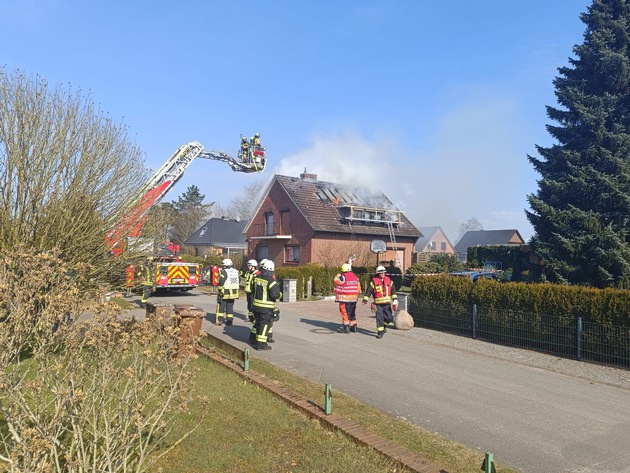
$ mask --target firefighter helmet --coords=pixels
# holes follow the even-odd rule
[[[341,272],[350,272],[351,270],[351,265],[348,263],[343,263],[341,266]]]
[[[386,270],[383,266],[379,265],[376,269],[376,273],[378,274],[379,273],[385,273],[386,271]]]
[[[233,264],[232,260],[228,258],[227,258],[223,260],[222,263],[223,266],[232,266]]]
[[[270,271],[274,272],[273,271],[275,270],[275,266],[274,262],[266,259],[262,265],[262,269]]]
[[[257,267],[258,263],[257,264],[256,260],[252,259],[247,262],[247,265]]]

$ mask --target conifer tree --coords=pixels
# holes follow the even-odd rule
[[[595,0],[580,18],[586,26],[583,43],[572,48],[575,58],[570,58],[568,66],[559,68],[553,83],[559,107],[547,107],[548,118],[557,124],[547,126],[547,130],[557,143],[549,147],[535,146],[541,158],[527,156],[540,176],[537,192],[527,197],[532,211],[525,211],[536,232],[531,243],[545,262],[545,271],[548,279],[555,282],[591,285],[597,287],[630,287],[630,0]]]

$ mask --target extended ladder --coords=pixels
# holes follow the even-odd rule
[[[392,248],[394,252],[395,266],[401,268],[402,270],[402,266],[399,257],[396,243],[394,227],[393,222],[389,221],[387,221],[387,225],[392,246]]]

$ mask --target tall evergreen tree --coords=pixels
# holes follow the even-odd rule
[[[547,106],[547,115],[556,125],[547,125],[547,131],[558,143],[548,147],[535,146],[541,158],[527,157],[541,177],[538,192],[527,197],[532,211],[525,211],[536,232],[531,243],[546,262],[546,274],[550,281],[606,287],[630,287],[630,0],[595,0],[580,18],[586,26],[583,43],[572,48],[576,58],[569,58],[569,66],[558,68],[559,75],[553,81],[559,108]]]
[[[192,207],[194,208],[203,206],[203,200],[205,199],[205,195],[201,194],[199,188],[195,185],[190,185],[183,194],[179,196],[177,201],[173,203],[175,210],[179,212],[187,208]]]

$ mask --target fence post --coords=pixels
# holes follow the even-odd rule
[[[577,336],[576,345],[577,354],[577,359],[582,359],[583,345],[583,329],[582,318],[578,316],[576,319],[577,325],[576,338]]]
[[[477,315],[477,308],[476,304],[473,304],[472,309],[472,338],[476,338]]]
[[[332,412],[332,397],[331,384],[326,384],[325,387],[325,414],[329,416]]]
[[[247,348],[245,348],[243,352],[244,370],[244,371],[248,371],[249,369],[250,360],[249,359],[249,349]]]

